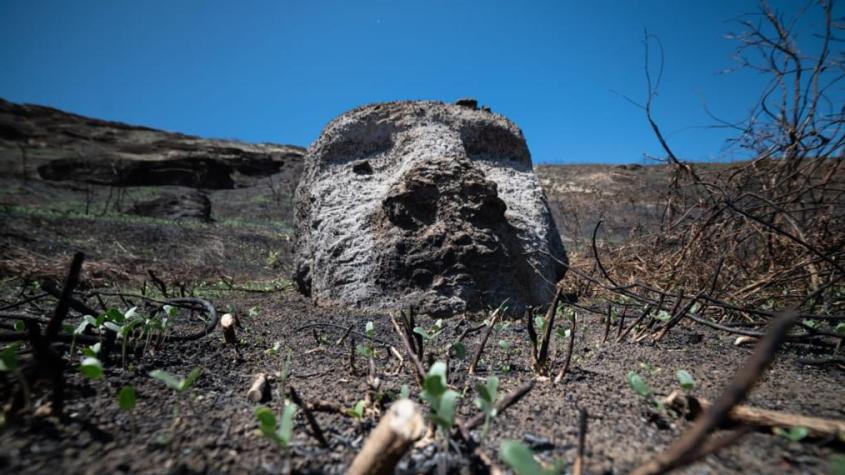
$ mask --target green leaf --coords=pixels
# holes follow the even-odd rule
[[[695,385],[694,381],[691,375],[688,371],[681,369],[676,372],[676,377],[679,382],[682,389],[689,391],[693,389]]]
[[[830,475],[845,475],[845,455],[840,454],[836,454],[831,458],[830,465]]]
[[[297,405],[291,403],[284,406],[280,427],[277,432],[277,434],[283,443],[283,446],[288,446],[292,436],[294,423],[292,422],[297,409]]]
[[[134,388],[130,385],[126,385],[120,389],[117,395],[118,404],[120,408],[124,411],[130,411],[134,409],[136,405],[136,392]]]
[[[424,391],[437,398],[439,398],[448,388],[446,378],[446,363],[437,361],[432,365],[424,381],[423,387]]]
[[[652,391],[647,385],[641,376],[634,372],[635,371],[631,371],[627,374],[626,379],[631,388],[638,394],[643,397],[648,398],[652,396]]]
[[[202,373],[202,369],[196,366],[187,376],[187,377],[180,381],[178,392],[182,392],[192,387],[194,383],[198,380]]]
[[[436,418],[439,420],[439,424],[445,429],[450,430],[454,423],[454,416],[458,398],[461,396],[455,390],[448,390],[441,396],[439,407],[436,414]]]
[[[154,370],[149,373],[150,376],[161,381],[166,385],[172,389],[179,391],[181,386],[182,380],[176,376],[170,373],[163,370]]]
[[[178,308],[168,305],[164,305],[162,308],[168,317],[173,318],[177,316],[178,312]]]
[[[845,322],[844,322],[836,325],[835,330],[839,335],[841,335],[845,336]]]
[[[101,347],[101,343],[99,342],[89,346],[83,348],[82,352],[84,356],[95,357],[99,354]]]
[[[25,330],[25,325],[23,321],[15,321],[13,325],[14,330],[20,332]]]
[[[464,360],[466,356],[466,345],[462,342],[459,341],[452,344],[451,348],[454,352],[455,358],[460,360]]]
[[[793,442],[797,442],[802,440],[809,435],[809,431],[806,427],[800,426],[794,426],[788,430],[778,427],[774,428],[773,432],[777,435]]]
[[[271,438],[275,440],[276,436],[276,428],[277,424],[275,416],[272,411],[272,410],[264,406],[260,406],[255,409],[254,413],[259,425],[259,429],[263,435]]]
[[[17,343],[13,343],[6,346],[0,354],[0,372],[10,372],[15,371],[18,367],[17,350],[19,345]]]
[[[116,309],[113,308],[106,311],[106,313],[102,315],[98,318],[98,322],[100,325],[107,321],[115,322],[118,323],[122,323],[125,319],[124,314]]]
[[[671,314],[665,310],[660,310],[655,316],[658,320],[665,321],[669,321],[671,318]]]
[[[400,389],[400,395],[399,399],[409,399],[410,393],[410,392],[409,388],[407,384],[403,384]]]
[[[375,350],[371,347],[363,345],[357,345],[356,348],[356,353],[361,356],[368,358],[376,356],[375,355]]]
[[[372,338],[374,335],[374,325],[372,321],[368,321],[365,326],[365,332],[368,338]]]
[[[352,408],[346,410],[346,413],[351,416],[359,419],[363,417],[364,413],[364,406],[365,404],[363,400],[359,400]]]
[[[431,337],[431,335],[423,328],[418,326],[413,329],[413,332],[419,335],[423,338],[424,341],[428,341]]]
[[[539,333],[542,333],[544,329],[545,323],[545,318],[542,316],[535,316],[534,319],[534,325]]]
[[[507,341],[503,340],[499,340],[498,343],[498,345],[501,349],[506,350],[508,349],[510,345],[509,344]]]
[[[538,475],[543,474],[542,466],[537,462],[531,450],[524,443],[514,440],[504,440],[500,446],[499,455],[502,461],[512,469],[516,475]]]
[[[495,417],[495,404],[497,397],[497,391],[499,380],[497,376],[490,376],[484,384],[478,383],[476,385],[478,396],[475,401],[477,407],[482,410],[483,413],[491,417]]]
[[[103,377],[103,368],[102,364],[99,359],[92,357],[83,358],[79,368],[81,373],[87,378],[93,380],[99,379]]]

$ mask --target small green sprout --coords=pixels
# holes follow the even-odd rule
[[[451,344],[450,347],[452,353],[456,359],[460,360],[464,360],[466,357],[466,345],[462,342],[458,341]]]
[[[448,433],[454,423],[455,410],[459,396],[457,392],[448,388],[446,376],[446,363],[437,361],[433,364],[425,378],[423,385],[423,390],[420,396],[431,408],[432,412],[431,419],[444,433]]]
[[[435,339],[445,330],[442,318],[435,321],[433,326],[428,330],[420,326],[414,327],[413,332],[421,336],[425,345],[427,345],[430,341]]]
[[[536,460],[532,451],[524,443],[514,440],[504,440],[500,446],[499,455],[500,459],[512,469],[516,475],[557,475],[562,473],[564,465],[562,461],[557,461],[550,467],[544,467]]]
[[[136,405],[136,393],[135,388],[129,385],[126,385],[119,390],[117,394],[117,401],[119,406],[121,410],[128,412],[132,411]]]
[[[17,352],[19,345],[18,343],[13,343],[4,347],[4,348],[0,354],[0,372],[15,372],[18,368]]]
[[[497,376],[493,375],[488,378],[484,384],[476,383],[476,390],[478,395],[474,401],[476,405],[482,412],[485,416],[485,420],[482,432],[481,439],[484,439],[489,429],[489,424],[491,419],[497,416],[497,410],[495,406],[497,399],[497,392],[499,381]]]
[[[249,308],[247,313],[249,317],[254,318],[259,316],[260,314],[260,307],[258,306],[254,306],[250,308]]]
[[[773,430],[774,433],[779,436],[790,441],[795,442],[801,441],[809,435],[809,431],[806,427],[800,426],[794,426],[787,430],[776,426]]]
[[[695,388],[695,383],[691,375],[688,371],[681,369],[676,372],[676,377],[682,389],[689,391]]]
[[[82,350],[83,355],[89,357],[96,357],[99,353],[101,349],[101,343],[100,342],[84,347]]]
[[[845,336],[845,321],[841,323],[837,324],[835,328],[835,332],[840,335]]]
[[[359,400],[353,407],[346,410],[346,414],[347,414],[357,419],[362,419],[364,415],[365,403],[363,400]]]
[[[648,386],[640,375],[633,371],[629,371],[626,377],[626,379],[630,387],[638,394],[642,397],[646,398],[650,398],[653,394],[652,390]]]
[[[155,370],[149,373],[150,376],[161,381],[166,385],[180,394],[186,391],[192,387],[194,383],[198,380],[202,373],[202,369],[198,367],[192,370],[186,377],[182,378],[162,370]]]
[[[657,319],[666,322],[670,320],[671,318],[671,314],[665,310],[660,310],[653,316]]]
[[[375,334],[374,325],[372,321],[368,321],[365,326],[365,332],[367,339],[367,345],[357,345],[356,349],[356,353],[366,358],[375,358],[377,354],[376,353],[375,346],[373,340]]]
[[[266,354],[274,356],[278,354],[279,353],[282,346],[281,342],[279,341],[274,341],[274,343],[272,347],[266,350],[265,351]]]
[[[410,395],[410,391],[408,386],[407,384],[403,384],[400,389],[400,394],[399,398],[400,400],[405,399],[409,399]]]
[[[290,445],[293,433],[293,419],[298,407],[294,403],[289,403],[284,406],[281,418],[281,422],[277,424],[277,420],[271,409],[264,406],[259,406],[255,411],[255,416],[258,421],[261,434],[273,441],[282,449],[287,449]]]
[[[87,378],[93,380],[99,379],[103,377],[103,366],[101,362],[98,358],[89,356],[83,358],[79,367],[81,374]]]

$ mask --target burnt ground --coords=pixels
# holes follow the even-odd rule
[[[20,292],[37,293],[34,281],[62,278],[74,250],[86,252],[81,292],[99,289],[154,293],[147,271],[152,270],[174,293],[179,288],[212,301],[219,310],[237,314],[241,324],[237,349],[225,344],[219,331],[192,342],[169,342],[129,359],[125,369],[118,360],[107,363],[103,380],[88,381],[72,367],[67,373],[66,419],[28,414],[5,420],[0,432],[0,473],[277,473],[287,465],[284,453],[259,434],[247,390],[256,372],[276,375],[269,407],[280,413],[285,389],[279,378],[289,354],[288,381],[308,401],[326,400],[350,408],[367,393],[366,364],[359,356],[354,375],[349,365],[349,340],[336,344],[350,324],[359,334],[372,319],[378,340],[402,350],[386,315],[352,309],[315,307],[288,287],[291,235],[289,205],[297,167],[294,162],[263,175],[239,176],[237,187],[199,190],[209,197],[212,221],[127,214],[136,203],[198,190],[193,187],[151,184],[131,187],[40,179],[36,167],[58,158],[77,142],[53,143],[49,133],[31,140],[26,180],[21,176],[18,143],[10,135],[0,142],[0,307],[20,299]],[[697,381],[692,394],[713,400],[752,350],[733,345],[733,335],[681,324],[660,343],[614,343],[615,327],[608,343],[601,343],[604,326],[599,316],[580,313],[572,369],[560,385],[540,380],[526,398],[496,418],[481,447],[493,456],[503,439],[523,439],[544,460],[575,460],[578,407],[588,411],[587,473],[625,473],[669,445],[691,423],[667,413],[659,413],[626,385],[626,373],[636,370],[659,395],[677,389],[674,372],[687,369]],[[665,177],[660,168],[628,169],[592,166],[537,167],[571,251],[576,250],[600,214],[610,220],[610,240],[621,241],[633,230],[660,218],[653,206]],[[805,349],[786,347],[749,397],[749,405],[821,417],[845,419],[842,390],[845,380],[841,368],[802,365]],[[681,473],[832,473],[831,462],[844,451],[836,442],[812,440],[793,442],[760,430]],[[316,416],[331,446],[320,448],[301,413],[297,417],[290,464],[295,472],[342,473],[378,419],[369,413],[362,421],[344,414],[320,413]],[[479,379],[495,373],[501,379],[501,395],[532,379],[530,347],[523,322],[513,321],[492,338],[479,366]],[[408,362],[396,373],[398,361],[384,345],[378,343],[376,363],[385,405],[405,384],[418,395]],[[204,371],[195,386],[180,396],[147,374],[157,368],[184,375],[197,366]],[[402,473],[435,472],[434,445],[416,447],[400,466]],[[467,327],[483,320],[484,315],[446,320],[446,330],[429,346],[440,353]],[[138,405],[130,414],[120,410],[114,394],[127,383],[137,389]],[[475,381],[465,376],[466,361],[451,361],[452,384],[459,389]],[[8,401],[15,384],[12,376],[0,372],[0,403]],[[48,401],[49,388],[41,382],[33,387],[33,408]],[[475,414],[472,388],[463,397],[459,412],[464,417]],[[452,471],[468,472],[481,466],[454,457]],[[559,367],[564,341],[553,341],[555,368]],[[468,354],[473,354],[481,335],[466,338]],[[110,299],[107,303],[122,308],[140,302]],[[34,313],[50,313],[50,304],[27,308]],[[89,130],[74,121],[76,136]],[[226,282],[252,291],[230,290]],[[53,115],[50,124],[62,124],[61,117]],[[429,328],[433,322],[423,317],[420,323]],[[90,127],[112,127],[95,121]],[[196,328],[197,321],[179,324]]]

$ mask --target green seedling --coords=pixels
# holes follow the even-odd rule
[[[427,330],[420,326],[415,327],[413,330],[414,333],[419,335],[422,337],[424,345],[428,345],[430,341],[435,339],[443,332],[445,328],[442,319],[437,319],[431,328]]]
[[[376,358],[376,353],[375,346],[373,340],[375,333],[374,329],[374,325],[372,321],[368,321],[365,326],[365,332],[367,339],[367,343],[364,345],[358,345],[356,348],[356,352],[360,355],[366,358]]]
[[[0,354],[0,372],[5,373],[12,373],[21,385],[21,388],[26,406],[30,407],[30,389],[25,377],[21,371],[18,359],[17,353],[20,343],[16,342],[4,347]],[[1,411],[0,416],[5,415]]]
[[[431,408],[431,419],[441,430],[445,435],[451,429],[454,423],[455,410],[459,396],[457,392],[448,388],[446,376],[446,372],[447,368],[445,363],[438,361],[433,364],[425,378],[423,385],[423,390],[420,396]]]
[[[653,393],[650,387],[646,384],[644,380],[640,375],[633,371],[629,371],[626,377],[627,382],[632,389],[643,398],[648,398],[652,397]]]
[[[4,347],[0,355],[0,372],[16,372],[18,368],[18,364],[17,351],[19,347],[19,343],[13,343]]]
[[[689,391],[695,388],[695,383],[691,375],[688,371],[681,369],[676,372],[676,377],[682,389]]]
[[[155,370],[149,373],[150,376],[162,382],[179,394],[183,393],[192,387],[194,383],[198,380],[202,373],[202,369],[198,367],[192,370],[186,377],[182,378],[162,370]]]
[[[557,461],[550,467],[544,467],[536,460],[532,451],[524,443],[514,440],[504,440],[500,446],[499,455],[500,459],[513,470],[516,475],[557,475],[563,472],[564,465],[562,461]]]
[[[662,403],[654,398],[654,393],[641,376],[633,371],[629,371],[626,377],[626,380],[631,388],[640,396],[654,406],[659,410],[663,409]]]
[[[98,342],[92,345],[86,346],[82,349],[83,356],[90,357],[97,357],[101,349],[101,343]]]
[[[346,410],[346,414],[351,416],[357,419],[362,419],[364,415],[365,403],[363,400],[359,400],[353,407]]]
[[[278,341],[274,341],[274,343],[272,347],[266,350],[265,351],[266,354],[273,356],[278,355],[280,351],[282,346],[281,342]]]
[[[136,393],[135,388],[129,385],[126,385],[119,390],[117,394],[117,401],[120,409],[126,412],[130,412],[135,408],[136,404]]]
[[[258,306],[254,306],[250,308],[249,308],[247,313],[249,317],[254,318],[259,316],[260,314],[260,307]]]
[[[79,367],[80,373],[87,378],[93,380],[101,379],[103,376],[103,366],[100,360],[95,357],[87,356],[83,358]]]
[[[410,391],[408,386],[407,384],[403,384],[400,389],[400,393],[399,398],[400,400],[405,399],[409,399],[410,395]]]
[[[840,335],[845,336],[845,322],[844,322],[836,325],[835,330],[836,333]]]
[[[775,434],[783,438],[792,442],[798,442],[804,439],[809,435],[809,431],[806,427],[798,426],[794,426],[787,430],[776,426],[773,430]]]
[[[655,318],[662,321],[667,322],[672,319],[671,318],[671,314],[665,310],[661,310],[654,314],[654,318]]]
[[[466,345],[462,342],[458,341],[450,344],[450,352],[453,356],[455,358],[459,360],[464,360],[466,357]]]
[[[485,420],[481,435],[481,439],[485,438],[488,431],[491,419],[497,416],[496,402],[497,400],[497,392],[499,381],[497,376],[491,376],[482,384],[477,382],[476,389],[478,395],[474,401],[477,407],[481,410],[485,417]]]
[[[282,449],[287,449],[290,445],[293,433],[293,419],[298,407],[292,403],[287,403],[283,409],[280,424],[277,420],[271,409],[264,406],[259,406],[255,411],[255,416],[258,421],[261,434],[274,442]]]

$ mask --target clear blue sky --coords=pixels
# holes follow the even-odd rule
[[[757,97],[761,78],[753,73],[718,74],[734,64],[730,58],[736,45],[722,36],[739,28],[728,20],[757,7],[753,1],[484,1],[438,0],[350,1],[72,0],[0,0],[0,97],[13,101],[41,104],[91,116],[210,137],[309,145],[328,121],[344,111],[364,103],[403,99],[435,99],[449,101],[469,95],[515,121],[524,131],[535,162],[640,162],[644,153],[660,153],[642,113],[612,91],[644,99],[642,34],[645,27],[663,40],[666,62],[662,88],[656,103],[656,115],[680,155],[699,161],[719,157],[725,132],[697,127],[713,123],[703,112],[702,103],[727,120],[741,119]],[[810,19],[801,25],[804,38],[813,33],[814,22]],[[799,2],[774,2],[774,6],[793,11]]]

